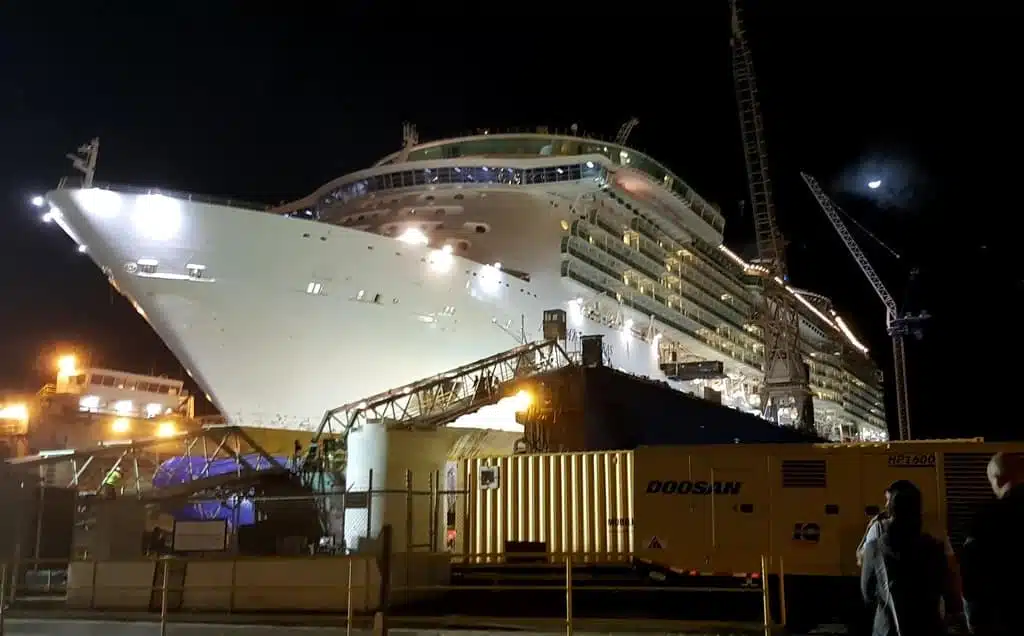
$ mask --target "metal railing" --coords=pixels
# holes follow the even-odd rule
[[[340,575],[324,580],[255,582],[235,578],[239,564],[254,560],[266,564],[281,560],[274,558],[191,558],[169,557],[131,562],[77,562],[92,564],[88,609],[94,612],[116,609],[97,601],[116,589],[118,598],[142,599],[139,607],[128,610],[135,622],[152,622],[166,636],[170,624],[194,622],[215,623],[231,614],[236,625],[240,617],[258,625],[261,616],[240,599],[279,597],[285,590],[338,599],[336,607],[324,609],[316,625],[343,626],[349,636],[354,628],[374,627],[376,633],[384,624],[423,624],[441,620],[450,625],[451,615],[411,615],[405,607],[417,595],[433,608],[444,595],[463,593],[470,599],[493,598],[483,593],[525,594],[532,603],[517,603],[506,595],[499,603],[505,606],[563,606],[564,617],[547,616],[506,618],[460,614],[468,625],[526,626],[549,629],[559,624],[569,636],[577,629],[598,629],[605,632],[634,631],[636,621],[644,621],[648,627],[666,630],[716,629],[768,634],[785,627],[787,616],[783,566],[780,558],[777,572],[769,571],[770,558],[762,555],[758,570],[739,586],[686,585],[646,585],[635,587],[603,583],[583,567],[584,554],[515,554],[516,561],[503,563],[500,573],[478,576],[475,582],[453,584],[450,571],[443,582],[413,582],[406,567],[404,573],[393,570],[391,564],[408,554],[397,553],[384,560],[372,554],[346,557],[347,563],[329,570]],[[633,609],[650,599],[659,607],[679,607],[683,596],[699,596],[704,607],[706,597],[720,593],[725,598],[760,595],[760,602],[747,607],[754,612],[744,620],[700,620],[658,619],[645,616],[581,617],[577,604],[586,599],[604,606],[608,601],[592,597],[601,593],[636,594],[627,605]],[[0,564],[0,636],[4,636],[9,610],[43,590],[25,583],[23,575],[42,564],[39,560]],[[98,566],[104,563],[154,563],[150,585],[110,584],[97,576]],[[231,562],[231,582],[188,581],[188,565],[218,563]],[[199,614],[196,607],[186,607],[186,597],[220,592],[226,600],[226,608]],[[773,621],[771,577],[778,580],[779,622]],[[564,560],[564,564],[546,568],[546,573],[524,571],[543,568],[529,559]],[[260,607],[266,611],[299,613],[310,609],[278,607],[272,603]],[[390,572],[392,576],[371,578],[369,564],[377,564],[381,573]],[[731,600],[724,604],[735,610],[742,603]],[[32,613],[32,619],[46,618],[45,611]],[[45,591],[53,593],[56,587],[48,585]],[[495,559],[513,556],[494,554]],[[565,600],[550,604],[557,597]]]
[[[272,206],[262,203],[195,193],[164,188],[149,187],[94,181],[91,187],[110,190],[120,193],[143,195],[148,194],[159,194],[177,199],[258,211],[268,212]],[[62,177],[58,185],[58,189],[73,189],[85,187],[83,177],[76,176]]]

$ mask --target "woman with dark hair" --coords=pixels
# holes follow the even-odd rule
[[[882,526],[877,540],[869,542],[864,546],[861,585],[864,600],[874,611],[872,636],[940,636],[946,633],[940,602],[945,599],[948,608],[959,604],[942,542],[923,532],[922,496],[918,488],[904,486],[891,492],[887,504],[887,522]]]

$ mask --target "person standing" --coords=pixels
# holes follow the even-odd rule
[[[857,565],[862,567],[863,559],[863,552],[866,544],[876,540],[889,520],[889,515],[888,510],[892,494],[897,491],[903,489],[917,489],[913,483],[907,480],[897,480],[888,486],[884,492],[884,505],[881,511],[870,520],[856,552]]]
[[[961,567],[968,625],[972,633],[981,636],[1006,636],[1024,633],[1024,584],[1020,579],[1024,561],[1024,457],[1018,454],[996,453],[988,463],[987,476],[997,500],[977,514],[973,520],[961,554]]]
[[[947,607],[958,606],[958,600],[942,541],[923,532],[923,507],[920,490],[914,487],[898,489],[890,493],[887,509],[889,521],[880,525],[878,539],[864,543],[861,582],[861,591],[865,603],[874,610],[872,636],[943,636],[946,632],[946,625],[940,607],[944,599]]]

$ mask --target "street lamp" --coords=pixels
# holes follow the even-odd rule
[[[57,368],[59,376],[68,376],[75,375],[77,371],[77,359],[75,355],[61,355],[57,361]]]

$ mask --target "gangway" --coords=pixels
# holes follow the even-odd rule
[[[465,415],[497,402],[510,395],[517,382],[539,374],[556,370],[574,364],[557,340],[551,339],[526,344],[425,379],[329,410],[325,414],[311,443],[303,465],[304,483],[311,487],[319,476],[319,490],[328,490],[322,480],[327,473],[342,477],[347,460],[347,436],[350,431],[357,430],[367,422],[382,422],[390,429],[433,430]]]
[[[209,425],[167,436],[151,437],[134,440],[121,440],[98,443],[95,447],[42,452],[36,455],[5,460],[6,467],[13,472],[71,464],[67,482],[52,485],[80,488],[102,483],[116,470],[126,474],[124,492],[142,499],[160,499],[192,494],[236,485],[240,487],[271,475],[291,476],[288,466],[271,455],[240,427],[228,425]],[[152,489],[154,479],[163,468],[158,456],[176,456],[184,458],[184,472],[181,483],[166,489]],[[225,466],[224,461],[231,470],[210,474],[215,462]],[[92,471],[94,479],[84,479],[90,469],[99,466],[98,470]]]

